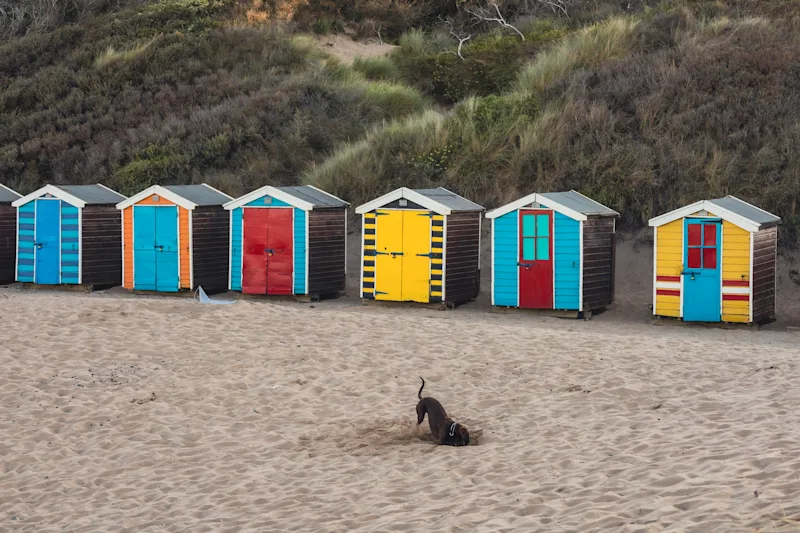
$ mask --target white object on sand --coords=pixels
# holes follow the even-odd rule
[[[195,292],[195,296],[198,301],[203,304],[232,304],[236,303],[236,300],[214,300],[210,299],[200,285]]]

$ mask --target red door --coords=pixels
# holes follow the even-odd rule
[[[552,232],[553,220],[552,211],[540,210],[522,210],[520,214],[519,241],[519,304],[520,308],[545,309],[553,309],[553,253]]]
[[[269,212],[269,229],[268,233],[266,266],[267,278],[267,294],[282,295],[293,295],[293,210],[288,208],[263,209]]]
[[[292,294],[293,270],[292,227],[292,209],[246,208],[244,212],[243,229],[243,247],[242,292],[248,294]]]

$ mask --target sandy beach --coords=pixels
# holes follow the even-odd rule
[[[499,532],[800,532],[800,439],[799,334],[786,327],[752,331],[652,326],[646,317],[625,317],[629,299],[620,298],[620,309],[585,321],[489,313],[478,304],[450,311],[364,307],[352,298],[309,304],[242,301],[230,306],[205,306],[188,299],[136,297],[113,291],[91,295],[0,288],[0,532],[380,532],[384,531]],[[418,432],[414,419],[420,375],[428,381],[425,393],[434,396],[472,432],[474,445],[463,448],[441,447],[429,443],[427,421]],[[627,276],[618,291],[627,295],[647,292],[646,282]]]

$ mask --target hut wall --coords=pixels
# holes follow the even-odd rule
[[[722,221],[722,256],[721,260],[722,282],[722,320],[726,322],[734,322],[747,323],[750,319],[750,294],[734,294],[751,287],[750,272],[750,243],[751,233],[727,221]]]
[[[446,220],[445,269],[445,299],[449,302],[460,303],[470,301],[476,297],[480,288],[479,257],[480,253],[480,229],[482,213],[466,212],[468,213],[455,213],[448,215]],[[434,215],[433,220],[433,239],[441,230]],[[437,279],[433,277],[431,281],[433,296]],[[436,249],[436,243],[434,239],[432,251]],[[435,266],[432,266],[432,272],[435,272]]]
[[[614,219],[607,217],[590,218],[583,222],[583,310],[590,310],[600,309],[610,304],[613,300],[614,262]]]
[[[244,209],[240,207],[230,211],[230,220],[229,222],[231,230],[230,237],[230,255],[229,266],[230,270],[229,275],[229,289],[233,291],[242,291],[242,269],[243,223],[243,215]]]
[[[133,206],[124,209],[122,213],[123,235],[123,239],[124,243],[123,248],[123,287],[127,289],[134,289],[133,250]]]
[[[683,259],[683,250],[684,220],[680,219],[656,228],[656,262],[655,267],[656,281],[673,282],[680,282]],[[661,316],[678,317],[682,316],[680,290],[668,289],[656,289],[654,314]]]
[[[345,289],[346,274],[345,269],[345,259],[346,255],[345,242],[346,209],[319,209],[308,212],[309,250],[309,284],[308,293],[317,296],[324,296],[337,294]]]
[[[201,285],[207,291],[223,291],[227,289],[229,277],[229,261],[230,215],[220,206],[196,207],[192,212],[192,250],[193,254],[194,286],[185,287],[193,289]],[[184,287],[184,280],[182,276],[181,286]],[[183,262],[180,268],[183,276]],[[190,285],[188,277],[185,285]],[[183,248],[183,239],[180,246]]]
[[[0,283],[9,283],[14,281],[15,275],[17,216],[16,209],[9,204],[0,204]]]
[[[555,295],[554,308],[561,310],[580,310],[580,222],[554,211],[554,231],[551,237],[554,241],[553,248],[554,252],[554,289]]]
[[[777,226],[761,230],[753,235],[753,283],[752,287],[753,295],[753,322],[762,322],[774,318],[775,312],[776,255],[777,245]]]
[[[363,257],[362,266],[362,281],[361,294],[364,299],[375,299],[375,291],[376,227],[376,215],[375,211],[363,214],[362,221],[363,230],[362,247],[362,253]]]
[[[81,225],[79,221],[81,214],[80,209],[64,201],[60,201],[61,246],[60,273],[62,284],[78,284],[82,281],[80,279],[81,245]]]
[[[35,257],[35,200],[22,205],[18,209],[19,222],[18,235],[17,272],[16,281],[34,283]]]
[[[493,305],[500,306],[517,307],[519,303],[518,296],[519,289],[518,274],[518,248],[519,244],[518,231],[519,224],[518,219],[518,211],[514,210],[494,219],[492,223],[492,252],[493,256],[492,291]]]
[[[83,209],[82,218],[82,283],[97,286],[116,286],[122,282],[122,262],[121,219],[119,210],[114,206],[101,206],[87,206]]]
[[[293,250],[294,294],[307,294],[308,292],[307,249],[306,222],[307,212],[301,209],[294,208],[293,233]]]

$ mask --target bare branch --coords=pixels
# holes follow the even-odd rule
[[[568,12],[568,8],[572,5],[572,0],[536,0],[540,3],[549,6],[553,11],[555,13],[561,12],[565,18],[570,19]]]
[[[488,3],[489,8],[479,5],[471,7],[465,9],[466,12],[472,16],[476,23],[483,22],[495,22],[504,28],[510,29],[517,33],[524,42],[525,39],[524,34],[521,32],[514,26],[506,21],[501,12],[498,5],[493,0]],[[491,11],[493,7],[494,13]]]
[[[471,39],[471,34],[466,34],[462,23],[457,26],[456,27],[451,19],[445,20],[439,17],[443,24],[449,28],[449,34],[459,42],[456,54],[459,58],[463,60],[465,59],[462,54],[462,48],[467,41]]]

